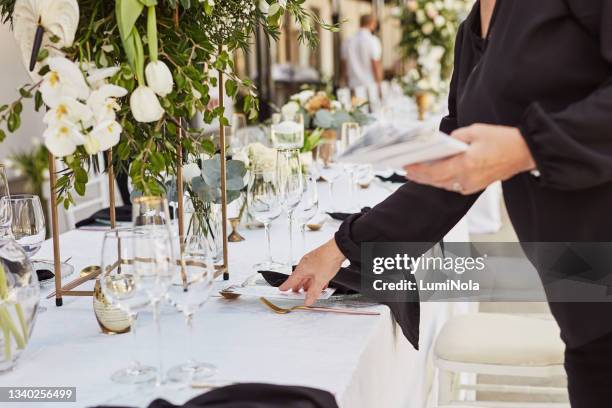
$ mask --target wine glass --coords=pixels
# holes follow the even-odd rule
[[[209,377],[215,373],[216,369],[214,365],[201,362],[194,358],[193,337],[194,339],[193,317],[208,299],[213,289],[214,275],[214,269],[211,251],[208,241],[200,236],[191,235],[186,237],[184,243],[181,244],[181,254],[173,268],[172,282],[167,293],[167,297],[171,304],[183,313],[189,331],[186,337],[188,343],[186,348],[190,358],[184,363],[169,369],[168,378],[173,381],[185,383],[191,383]]]
[[[318,213],[318,198],[317,179],[316,175],[310,174],[304,175],[303,197],[294,212],[296,219],[297,219],[302,239],[302,253],[306,253],[306,224]]]
[[[127,313],[130,320],[130,329],[134,350],[138,349],[140,345],[138,341],[136,328],[139,312],[150,305],[150,301],[142,286],[138,284],[134,270],[135,248],[134,240],[139,233],[134,228],[115,229],[105,233],[102,247],[100,285],[102,293],[109,302]],[[111,377],[112,381],[124,384],[135,384],[149,382],[155,379],[157,375],[157,368],[150,366],[143,365],[135,358],[129,366],[113,373]]]
[[[132,200],[132,219],[134,227],[150,225],[166,225],[169,227],[171,224],[167,199],[163,197],[153,196],[140,196]]]
[[[153,316],[157,333],[158,367],[156,385],[161,385],[162,381],[161,331],[160,312],[160,302],[166,295],[172,280],[174,255],[172,235],[166,225],[156,226],[149,225],[142,227],[138,227],[134,236],[134,259],[133,264],[137,285],[141,285],[150,302],[153,310]]]
[[[293,260],[293,212],[300,202],[303,194],[303,176],[300,158],[300,153],[298,149],[292,149],[288,150],[277,150],[277,179],[279,187],[281,203],[281,207],[287,213],[289,228],[289,246],[288,259],[289,273],[291,271]]]
[[[355,167],[354,173],[354,177],[353,182],[361,189],[368,189],[373,180],[375,176],[374,175],[373,166],[370,164],[362,164]],[[360,203],[361,206],[364,206],[364,203]]]
[[[273,270],[282,269],[283,265],[273,261],[271,252],[270,229],[271,222],[278,218],[282,212],[279,188],[278,189],[276,171],[259,167],[254,167],[251,172],[250,178],[247,191],[248,211],[253,218],[264,225],[267,243],[267,260],[253,266],[258,270]]]
[[[4,165],[0,164],[0,238],[11,235],[11,231],[12,213],[10,204],[9,200],[10,198],[10,194],[8,180],[6,176],[5,169]]]
[[[337,179],[342,175],[343,171],[342,166],[335,162],[337,144],[335,139],[324,139],[318,147],[319,150],[317,159],[318,165],[317,165],[320,176],[328,183],[330,200],[329,211],[333,211],[335,205],[334,184]]]
[[[304,143],[304,118],[302,114],[298,112],[284,112],[282,113],[276,113],[272,115],[271,135],[273,146],[278,149],[301,149]]]
[[[46,230],[44,214],[39,197],[35,195],[26,194],[24,195],[14,195],[9,198],[10,208],[12,216],[11,230],[14,238],[30,258],[37,253],[45,239],[46,234]]]

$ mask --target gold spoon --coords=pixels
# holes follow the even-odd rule
[[[380,312],[358,311],[350,310],[346,309],[323,307],[318,307],[298,306],[294,306],[290,308],[283,308],[276,305],[272,303],[264,297],[260,297],[260,301],[269,308],[273,311],[278,314],[287,314],[297,310],[311,311],[322,312],[327,312],[344,314],[359,315],[380,315]]]

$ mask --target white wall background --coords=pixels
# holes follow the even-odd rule
[[[8,24],[0,24],[0,105],[9,103],[16,99],[19,95],[18,88],[24,84],[29,83],[30,79],[25,68],[22,63],[22,59],[12,34],[9,29]],[[43,114],[34,112],[34,105],[32,101],[25,101],[21,118],[21,126],[15,134],[7,134],[7,138],[0,146],[0,162],[3,162],[12,152],[29,149],[33,138],[41,138],[44,127],[42,121]],[[8,177],[11,179],[12,175],[9,170]]]

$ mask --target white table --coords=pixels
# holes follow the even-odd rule
[[[332,391],[341,406],[350,408],[371,407],[423,407],[431,382],[431,371],[427,358],[435,334],[450,312],[448,304],[422,304],[421,336],[421,351],[415,351],[406,340],[385,306],[375,306],[371,309],[380,311],[380,316],[355,316],[300,313],[277,315],[264,308],[257,300],[242,298],[232,302],[216,296],[208,302],[196,318],[197,357],[219,367],[214,379],[219,382],[264,382],[310,386]],[[141,342],[137,350],[132,345],[130,335],[105,335],[101,333],[94,317],[91,298],[66,297],[62,308],[55,308],[53,299],[41,301],[48,310],[40,314],[29,345],[14,371],[0,376],[1,386],[77,386],[77,403],[28,403],[26,407],[85,407],[103,403],[143,406],[158,396],[179,404],[204,391],[168,385],[157,388],[153,386],[126,386],[112,383],[109,378],[114,371],[123,367],[136,355],[144,362],[155,364],[155,346],[153,326],[148,315],[143,316],[138,335]],[[241,230],[247,241],[229,244],[231,281],[241,282],[252,273],[251,265],[265,255],[265,242],[262,230]],[[78,270],[88,265],[99,263],[102,232],[75,230],[61,236],[62,259],[72,256],[71,264]],[[165,368],[184,360],[186,328],[181,316],[168,307],[163,314],[163,352]],[[363,204],[373,205],[389,194],[388,185],[384,188],[375,182],[370,189],[359,191],[357,199]],[[286,252],[286,224],[279,220],[273,229],[274,254],[280,260]],[[318,232],[307,232],[308,247],[312,248],[330,238],[339,224],[331,223]],[[462,220],[448,236],[449,240],[464,241],[468,240],[466,223]],[[52,255],[51,242],[46,242],[37,257],[48,258]],[[328,201],[325,186],[321,186],[323,209]],[[296,233],[296,248],[302,247]]]

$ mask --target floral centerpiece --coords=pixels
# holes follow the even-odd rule
[[[231,53],[238,48],[246,49],[253,33],[261,26],[268,37],[278,38],[280,24],[286,15],[295,20],[300,31],[299,39],[315,46],[317,25],[333,30],[337,28],[323,23],[317,15],[304,8],[302,0],[199,0],[0,0],[0,15],[4,22],[10,22],[33,81],[21,87],[19,99],[0,107],[0,123],[10,134],[20,128],[23,99],[34,98],[36,109],[44,109],[47,128],[43,135],[45,145],[53,155],[62,159],[67,168],[59,174],[56,193],[59,201],[67,207],[74,202],[72,191],[84,195],[92,155],[113,148],[114,171],[128,173],[135,189],[146,195],[161,195],[165,193],[167,177],[177,173],[179,150],[184,157],[197,156],[203,152],[213,155],[218,148],[198,130],[188,127],[189,121],[199,110],[207,123],[218,117],[221,124],[228,124],[222,106],[210,107],[209,89],[222,85],[228,96],[233,98],[240,90],[244,95],[244,110],[255,115],[258,104],[252,80],[236,75]],[[217,81],[219,72],[227,79],[221,85]],[[6,137],[6,131],[0,128],[0,142]],[[190,189],[193,199],[198,194]]]
[[[409,59],[410,69],[401,80],[405,93],[410,96],[415,96],[420,93],[429,93],[435,95],[443,94],[447,89],[447,82],[452,72],[455,38],[460,21],[466,14],[471,4],[466,0],[440,0],[436,1],[422,0],[408,0],[402,7],[398,16],[402,30],[402,34],[399,46],[404,56]]]

